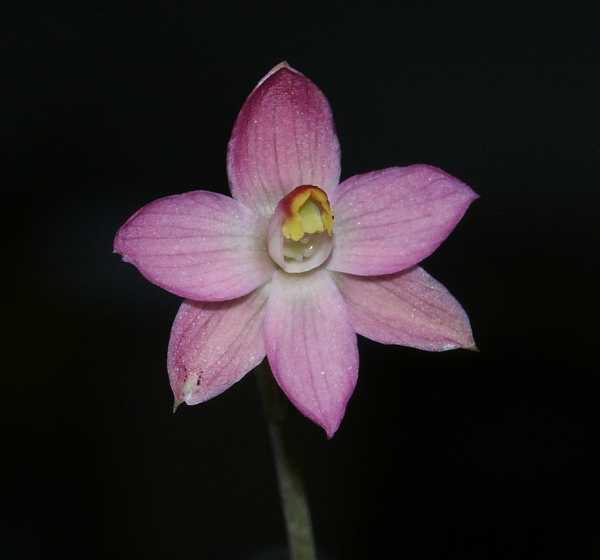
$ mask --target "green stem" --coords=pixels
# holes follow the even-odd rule
[[[285,441],[285,418],[287,403],[275,381],[269,367],[266,362],[257,369],[257,379],[268,424],[269,433],[274,457],[282,506],[286,525],[290,556],[290,560],[316,560],[316,554],[309,507],[300,472],[289,451],[289,441]]]

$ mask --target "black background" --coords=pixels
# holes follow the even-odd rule
[[[153,286],[111,252],[114,233],[130,214],[153,198],[199,188],[226,192],[225,148],[236,113],[257,80],[283,58],[312,78],[331,100],[342,148],[343,177],[388,166],[424,162],[439,166],[470,184],[481,196],[447,242],[423,265],[450,289],[469,313],[480,351],[432,354],[360,340],[361,378],[339,433],[330,441],[311,423],[293,412],[292,437],[302,447],[318,542],[329,559],[396,558],[503,559],[563,557],[588,558],[600,553],[598,519],[587,510],[597,506],[598,385],[594,373],[598,333],[598,196],[599,124],[598,34],[590,13],[508,10],[506,5],[488,5],[468,17],[423,4],[419,10],[368,3],[233,4],[200,2],[63,4],[23,2],[5,13],[2,52],[2,184],[3,188],[4,342],[0,524],[0,558],[112,558],[229,559],[266,558],[285,540],[265,427],[252,374],[217,399],[173,414],[165,364],[168,335],[180,299]]]

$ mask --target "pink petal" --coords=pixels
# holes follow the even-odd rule
[[[358,333],[373,340],[386,344],[396,344],[431,351],[443,351],[461,347],[475,350],[475,346],[468,317],[458,301],[437,281],[421,268],[417,267],[413,269],[393,275],[376,277],[353,276],[344,274],[337,275],[336,280],[348,306],[352,323]]]
[[[267,354],[271,368],[280,387],[300,412],[324,428],[329,438],[335,433],[344,415],[347,403],[356,385],[358,369],[358,353],[355,333],[350,323],[345,303],[331,276],[326,270],[321,269],[307,274],[287,274],[279,272],[274,276],[265,319],[265,335]]]
[[[265,355],[262,328],[268,287],[263,287],[242,298],[225,302],[197,302],[187,301],[182,304],[177,315],[172,328],[168,351],[168,368],[170,380],[176,403],[185,402],[189,405],[201,403],[221,393],[239,380],[262,361]]]
[[[334,234],[335,246],[328,269],[361,275],[377,275],[394,273],[413,266],[431,254],[450,233],[463,216],[470,204],[477,196],[466,184],[434,167],[423,165],[413,165],[401,168],[391,168],[352,177],[340,184],[333,194],[333,210],[336,218]]]
[[[197,300],[214,301],[232,299],[248,293],[269,280],[273,272],[274,267],[266,251],[266,220],[230,197],[204,191],[195,191],[190,193],[162,198],[145,206],[130,218],[117,234],[114,245],[115,252],[121,254],[126,262],[133,263],[148,280],[179,296]]]
[[[228,150],[228,172],[232,196],[266,215],[271,214],[279,200],[294,188],[303,185],[314,185],[328,191],[338,184],[340,171],[340,152],[330,107],[323,93],[307,78],[284,63],[270,71],[250,95],[242,107],[233,130]]]

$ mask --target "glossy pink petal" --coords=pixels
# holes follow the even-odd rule
[[[398,272],[413,266],[431,254],[450,233],[463,216],[470,204],[477,196],[469,187],[457,179],[434,167],[423,165],[413,165],[406,167],[391,168],[352,177],[343,182],[333,193],[333,210],[335,215],[334,250],[328,267],[332,270],[360,275],[378,275]]]
[[[228,173],[231,191],[234,197],[267,216],[271,214],[280,199],[296,187],[303,185],[315,185],[327,191],[338,185],[340,170],[340,152],[330,107],[323,93],[307,78],[284,63],[274,68],[259,84],[250,95],[242,107],[234,127],[228,149]]]
[[[287,274],[279,272],[274,276],[265,321],[265,338],[267,354],[272,371],[280,387],[300,412],[324,428],[329,438],[335,433],[344,415],[347,403],[356,385],[358,368],[358,353],[355,333],[350,323],[345,303],[330,274],[325,270],[321,269],[307,274]]]
[[[269,280],[273,272],[274,267],[266,251],[266,221],[236,200],[219,194],[203,191],[195,191],[190,193],[162,198],[145,206],[130,218],[119,231],[115,239],[114,250],[123,256],[124,260],[135,265],[148,280],[177,295],[196,300],[213,301],[232,299],[246,294]]]
[[[181,402],[191,405],[203,402],[223,392],[261,362],[265,356],[262,329],[268,287],[263,287],[248,295],[235,300],[224,302],[197,302],[187,301],[182,304],[177,315],[172,328],[168,351],[168,370],[172,389],[174,393],[176,405]]]
[[[458,348],[476,349],[468,317],[458,301],[437,281],[420,267],[393,275],[376,277],[353,276],[344,274],[336,275],[337,282],[347,304],[353,326],[359,334],[381,343],[408,346],[430,351],[443,351]]]

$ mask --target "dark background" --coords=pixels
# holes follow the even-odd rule
[[[302,448],[317,537],[327,559],[388,558],[454,559],[591,558],[600,553],[597,503],[598,384],[596,380],[598,261],[599,43],[593,17],[574,8],[525,12],[491,4],[469,18],[425,4],[417,11],[402,5],[319,3],[241,5],[203,2],[62,4],[24,2],[4,13],[2,91],[3,280],[9,283],[3,294],[2,457],[0,461],[0,558],[109,558],[232,559],[265,558],[285,541],[265,427],[252,374],[217,399],[196,407],[183,407],[173,416],[165,363],[168,334],[180,300],[150,284],[112,253],[113,234],[129,215],[151,199],[201,187],[226,193],[225,148],[235,116],[253,85],[282,58],[311,77],[331,100],[343,151],[343,177],[378,168],[421,162],[436,164],[467,182],[481,195],[448,241],[424,265],[458,297],[470,316],[480,353],[461,351],[432,354],[360,340],[361,366],[359,383],[339,433],[329,442],[320,429],[293,412],[292,437]]]

